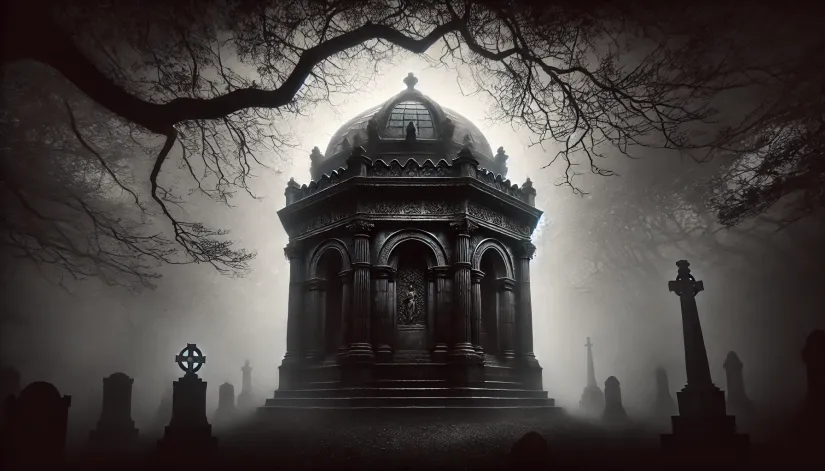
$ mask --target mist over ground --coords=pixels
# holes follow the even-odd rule
[[[55,282],[57,274],[20,259],[3,267],[2,363],[19,368],[24,384],[40,380],[53,382],[62,392],[73,396],[69,427],[84,435],[98,418],[103,377],[120,370],[134,378],[133,417],[142,430],[150,426],[162,394],[181,373],[172,359],[188,343],[198,343],[208,360],[200,375],[208,384],[208,413],[216,408],[218,385],[229,380],[240,393],[241,365],[250,359],[256,397],[261,404],[277,387],[277,369],[285,350],[288,266],[282,250],[288,241],[275,212],[284,206],[283,188],[290,177],[308,184],[310,151],[314,145],[324,149],[334,132],[351,117],[404,89],[401,79],[412,70],[420,80],[416,87],[442,105],[465,115],[481,129],[494,149],[502,145],[510,157],[508,178],[520,185],[529,175],[538,191],[536,206],[545,212],[533,240],[538,249],[531,268],[535,354],[544,369],[544,386],[562,407],[575,409],[585,382],[585,337],[593,339],[597,381],[614,375],[621,381],[624,404],[630,414],[643,419],[655,391],[654,368],[667,367],[672,392],[685,384],[681,322],[678,298],[667,290],[667,281],[676,278],[676,260],[689,259],[694,275],[706,285],[697,300],[714,381],[725,389],[723,361],[729,350],[736,351],[745,364],[745,382],[750,396],[760,407],[789,412],[802,397],[805,377],[799,351],[811,329],[824,327],[825,286],[819,261],[824,260],[822,217],[808,218],[778,233],[767,222],[750,222],[741,229],[715,232],[712,214],[682,208],[692,200],[688,183],[703,171],[699,164],[669,153],[644,150],[635,161],[620,156],[605,165],[621,174],[613,177],[583,176],[576,183],[588,195],[575,195],[569,188],[556,186],[560,167],[542,168],[554,150],[530,145],[530,132],[485,119],[490,102],[481,95],[464,96],[454,70],[429,68],[421,58],[404,58],[380,71],[380,77],[360,94],[334,97],[335,109],[325,104],[287,123],[299,140],[287,164],[272,157],[273,170],[258,169],[251,185],[262,201],[238,194],[231,209],[191,194],[184,206],[190,218],[230,230],[234,241],[258,254],[244,278],[221,277],[210,265],[165,266],[156,290],[130,291],[95,280]]]

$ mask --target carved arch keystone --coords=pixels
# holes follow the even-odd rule
[[[338,239],[327,239],[317,246],[314,250],[309,260],[307,273],[308,273],[307,279],[312,279],[317,277],[317,267],[321,258],[327,250],[334,250],[338,252],[341,257],[342,263],[342,271],[351,270],[351,257],[348,249],[345,243]]]
[[[505,269],[505,274],[507,278],[513,279],[515,278],[512,258],[502,243],[498,240],[489,238],[481,241],[475,248],[471,259],[472,269],[480,270],[480,266],[483,255],[488,250],[493,250],[499,254],[502,259]]]
[[[428,246],[433,253],[435,260],[437,266],[443,266],[448,264],[446,252],[439,241],[432,234],[416,229],[400,230],[389,236],[380,249],[376,265],[389,265],[389,260],[392,253],[399,244],[412,240],[420,242]]]

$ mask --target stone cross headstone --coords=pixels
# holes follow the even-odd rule
[[[159,444],[162,451],[175,453],[186,452],[194,452],[201,453],[213,451],[217,444],[217,439],[211,435],[212,428],[206,417],[206,397],[207,383],[197,376],[198,372],[206,362],[206,358],[198,347],[194,344],[188,344],[174,359],[185,373],[183,377],[173,383],[173,406],[172,417]]]
[[[804,421],[803,427],[805,432],[811,438],[818,439],[825,436],[825,330],[816,330],[808,336],[802,352],[802,357],[806,367],[807,389],[803,413]]]
[[[531,431],[520,438],[511,448],[509,459],[510,469],[517,470],[544,470],[549,469],[550,463],[550,450],[547,440],[535,431]]]
[[[596,380],[592,349],[592,344],[588,336],[585,346],[587,349],[587,384],[582,393],[579,405],[582,412],[587,415],[596,417],[603,412],[605,403],[604,400],[604,395],[602,391],[599,387]]]
[[[678,272],[676,280],[668,282],[669,292],[674,292],[680,299],[687,378],[687,385],[677,393],[679,416],[672,417],[673,433],[662,435],[662,445],[667,448],[678,447],[683,448],[708,447],[731,448],[747,447],[749,443],[749,436],[736,433],[735,417],[727,415],[724,392],[713,384],[702,333],[695,296],[704,289],[703,281],[697,281],[691,273],[688,261],[682,260],[677,262]]]
[[[219,386],[219,403],[214,418],[215,425],[220,426],[228,424],[236,419],[238,411],[235,404],[235,399],[234,386],[227,382]]]
[[[743,363],[734,351],[729,352],[723,365],[726,373],[727,387],[727,411],[731,414],[737,416],[742,416],[749,415],[752,411],[753,405],[746,394],[743,373]]]
[[[30,384],[16,397],[11,396],[7,398],[7,410],[9,422],[8,437],[12,462],[26,469],[36,469],[36,466],[59,462],[62,458],[65,450],[69,407],[71,403],[71,397],[61,395],[55,386],[47,382],[35,382]]]
[[[125,374],[117,372],[103,379],[103,397],[101,414],[95,430],[90,433],[91,441],[96,445],[104,447],[125,447],[134,445],[137,441],[138,431],[131,417],[132,387],[134,380]]]
[[[678,410],[670,392],[668,377],[665,369],[661,367],[656,369],[656,396],[654,404],[654,417],[657,422],[663,422],[670,423],[670,418],[678,413]]]
[[[237,406],[240,411],[249,411],[255,408],[255,402],[254,395],[252,391],[251,378],[252,367],[250,365],[248,360],[246,360],[244,365],[241,369],[242,373],[242,386],[241,393],[238,395]]]
[[[604,391],[605,397],[605,407],[601,418],[606,422],[611,423],[620,423],[627,420],[627,415],[623,407],[621,392],[620,383],[615,376],[610,376],[605,382],[605,387]]]

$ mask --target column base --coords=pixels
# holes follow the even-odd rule
[[[301,362],[299,358],[295,356],[290,357],[285,357],[281,364],[278,368],[279,372],[279,384],[278,388],[284,390],[297,389],[301,383],[300,378],[300,366]]]
[[[726,414],[724,391],[711,384],[703,387],[693,387],[689,385],[677,393],[680,415],[671,418],[674,433],[661,436],[662,444],[664,448],[719,448],[734,449],[747,447],[749,443],[749,435],[736,433],[735,417]]]
[[[513,359],[514,362],[517,362],[521,370],[522,382],[525,388],[531,390],[543,390],[543,384],[542,369],[539,364],[533,353],[529,353]]]
[[[443,343],[438,343],[440,344],[436,344],[431,354],[432,361],[435,363],[446,363],[448,359],[448,354],[449,354],[447,345]]]
[[[480,359],[473,346],[469,343],[460,343],[455,345],[454,345],[448,356],[449,363],[479,363]]]
[[[393,353],[392,348],[388,345],[384,344],[384,345],[379,346],[375,353],[375,362],[386,363],[392,362],[393,358]]]
[[[375,356],[373,352],[372,347],[369,343],[351,343],[347,353],[347,359],[349,363],[358,362],[372,363],[375,359]]]

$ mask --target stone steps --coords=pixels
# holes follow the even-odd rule
[[[512,398],[547,398],[547,392],[543,391],[516,389],[500,389],[485,387],[403,387],[399,388],[379,387],[370,387],[360,388],[309,389],[293,390],[279,390],[275,392],[275,398],[329,398],[352,397],[408,397],[412,398],[429,397],[465,397],[469,398],[477,397]]]
[[[279,406],[284,407],[343,407],[347,408],[362,407],[375,407],[379,408],[390,407],[515,407],[538,406],[555,406],[554,400],[547,398],[501,397],[448,397],[444,396],[414,397],[382,397],[294,397],[288,398],[278,397],[267,400],[265,407]]]
[[[449,386],[447,380],[441,379],[386,379],[372,381],[368,387],[381,388],[445,388]],[[511,381],[497,381],[493,380],[468,385],[468,387],[499,389],[523,389],[521,382]],[[320,389],[336,389],[344,387],[340,381],[316,381],[306,383],[303,389],[307,390]]]

